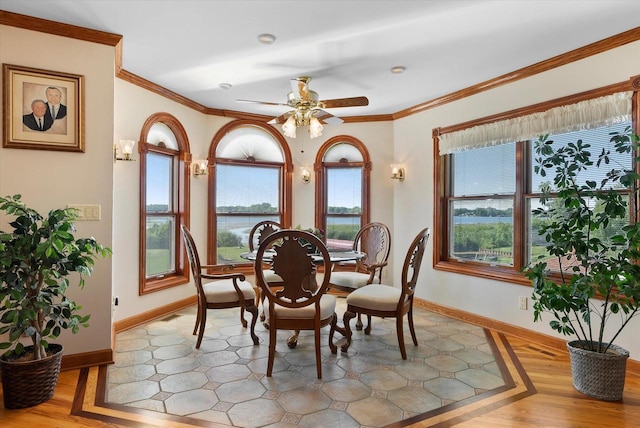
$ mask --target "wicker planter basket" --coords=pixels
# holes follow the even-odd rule
[[[4,405],[6,409],[17,409],[31,407],[47,401],[53,396],[60,371],[63,347],[56,344],[50,344],[47,351],[48,356],[41,360],[33,361],[18,362],[13,358],[6,359],[5,357],[0,358],[0,366],[2,370],[2,378]],[[33,347],[28,345],[24,350],[27,354]]]
[[[610,346],[608,353],[604,354],[590,351],[585,349],[587,341],[573,341],[566,344],[571,358],[570,359],[573,382],[575,389],[589,396],[606,401],[617,401],[622,399],[625,381],[626,363],[629,356],[629,351],[615,345]]]

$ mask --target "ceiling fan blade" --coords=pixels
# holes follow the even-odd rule
[[[309,91],[308,87],[308,83],[311,79],[308,77],[301,77],[290,80],[291,86],[293,93],[298,95],[300,99],[307,101],[311,100],[310,99]]]
[[[288,118],[288,117],[291,113],[290,111],[272,119],[268,122],[266,123],[274,125],[277,124],[283,124]]]
[[[265,105],[282,106],[288,106],[288,104],[279,103],[260,101],[248,100],[240,99],[235,100],[238,102],[251,103],[261,104]]]
[[[366,96],[361,96],[359,97],[345,98],[326,100],[319,102],[325,108],[353,107],[360,106],[368,106],[369,102]]]
[[[317,118],[318,119],[323,122],[330,125],[338,125],[343,124],[344,120],[329,113],[323,110],[319,109],[317,109],[318,114],[317,112],[316,116]]]

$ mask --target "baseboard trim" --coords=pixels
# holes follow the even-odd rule
[[[63,355],[61,363],[61,370],[65,371],[102,365],[111,364],[114,362],[113,357],[113,349],[103,349],[103,350],[67,355]]]
[[[418,307],[437,313],[444,315],[499,332],[510,335],[563,352],[568,352],[566,346],[567,341],[562,339],[520,327],[468,312],[458,309],[445,306],[421,299],[416,297],[413,302]],[[640,361],[629,358],[627,361],[627,370],[635,374],[640,374]]]
[[[113,323],[114,338],[116,333],[118,333],[159,318],[193,305],[197,303],[197,296],[191,296],[191,297],[174,302],[134,316]]]

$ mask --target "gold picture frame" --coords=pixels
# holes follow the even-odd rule
[[[3,129],[4,134],[3,148],[11,148],[79,152],[85,152],[84,129],[84,76],[7,64],[3,64],[3,104],[4,108]]]

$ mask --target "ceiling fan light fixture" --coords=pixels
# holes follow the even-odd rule
[[[321,136],[322,134],[323,127],[319,120],[315,117],[310,118],[309,126],[309,130],[310,138],[312,139]]]
[[[293,114],[285,121],[286,122],[282,125],[282,129],[285,136],[291,138],[296,138],[296,121]]]
[[[261,42],[259,43],[268,44],[272,44],[275,42],[276,38],[274,35],[266,33],[258,35],[258,40]]]
[[[291,110],[269,121],[268,124],[282,124],[282,131],[285,136],[291,138],[296,138],[296,127],[308,127],[310,138],[316,138],[322,135],[323,123],[332,125],[343,124],[343,120],[324,110],[333,108],[366,106],[370,103],[366,96],[320,100],[317,92],[309,89],[310,76],[301,76],[290,80],[292,90],[287,95],[287,104],[261,101],[241,100],[237,101],[279,106],[290,106]]]

